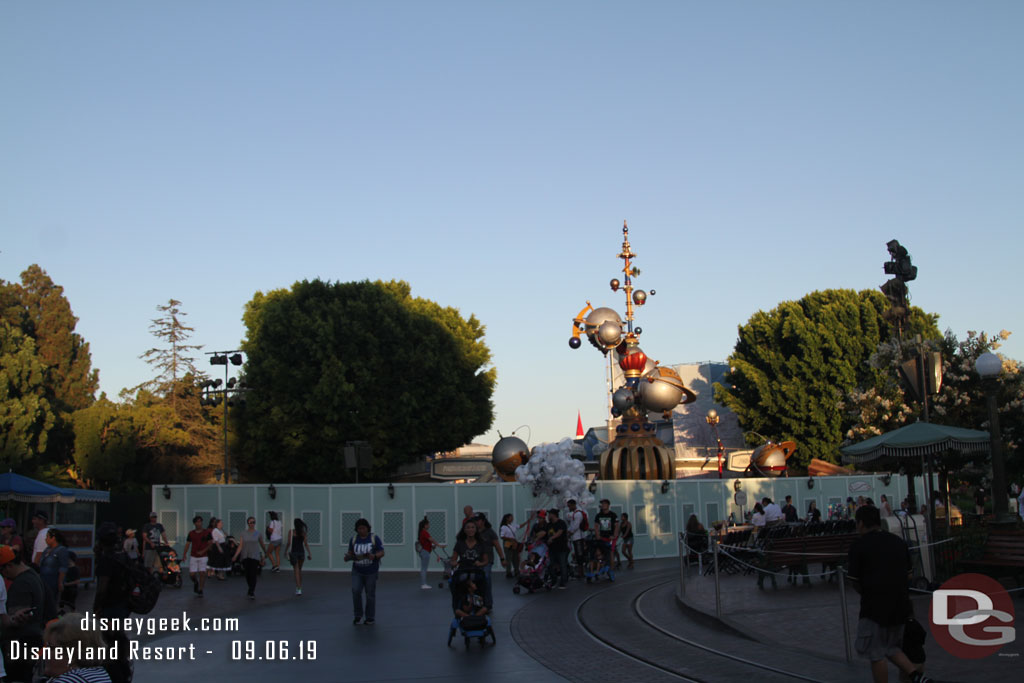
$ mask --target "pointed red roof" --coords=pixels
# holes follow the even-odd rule
[[[576,433],[576,438],[581,438],[585,436],[584,428],[583,428],[581,416],[580,412],[578,410],[578,419]]]

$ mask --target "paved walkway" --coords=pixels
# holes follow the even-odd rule
[[[819,581],[811,588],[781,584],[777,591],[759,591],[752,576],[723,577],[725,619],[714,619],[713,579],[692,577],[687,583],[685,604],[677,600],[679,567],[672,559],[638,562],[636,570],[620,573],[615,583],[570,583],[569,590],[516,596],[502,575],[498,577],[494,595],[497,647],[472,644],[468,652],[460,638],[446,647],[451,601],[446,589],[422,590],[416,574],[382,573],[378,588],[377,625],[353,626],[348,574],[306,572],[303,596],[296,596],[290,572],[263,573],[255,601],[246,600],[244,578],[208,583],[205,598],[195,598],[189,587],[164,590],[158,607],[147,617],[189,617],[192,631],[165,630],[139,638],[139,647],[151,647],[150,657],[194,652],[195,660],[136,662],[139,683],[179,682],[191,676],[220,681],[287,680],[293,678],[328,681],[586,681],[737,681],[756,677],[759,683],[793,680],[824,681],[869,681],[866,663],[845,661],[837,589]],[[1016,680],[1021,659],[998,656],[978,661],[957,660],[938,650],[929,638],[929,671],[939,673],[941,679],[967,682]],[[236,632],[198,632],[201,618],[238,618]],[[1013,643],[1002,652],[1019,655],[1023,648]],[[851,621],[856,617],[856,595],[850,595]],[[749,661],[768,666],[769,670],[753,668]],[[289,651],[282,660],[282,640]]]

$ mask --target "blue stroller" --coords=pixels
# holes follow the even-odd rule
[[[607,541],[599,539],[589,539],[587,545],[589,560],[585,578],[587,583],[597,582],[604,576],[614,583],[615,575],[611,565],[611,560],[614,554],[614,545]]]
[[[484,646],[489,636],[492,644],[496,644],[496,637],[488,614],[477,614],[483,607],[483,587],[486,579],[482,569],[457,569],[451,578],[452,606],[455,615],[451,621],[447,643],[450,647],[456,632],[460,632],[468,649],[472,639],[476,638]]]

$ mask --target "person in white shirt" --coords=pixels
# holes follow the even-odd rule
[[[769,498],[765,497],[762,501],[762,505],[764,512],[766,526],[773,526],[782,523],[784,516],[780,507]]]
[[[37,532],[34,541],[32,559],[32,565],[38,567],[41,556],[47,549],[46,539],[48,528],[48,515],[42,511],[37,511],[32,518],[32,522]]]
[[[272,565],[271,571],[276,573],[280,571],[281,557],[281,550],[283,538],[283,525],[276,511],[269,511],[268,513],[270,520],[268,524],[268,557],[271,561]]]
[[[761,503],[755,503],[751,516],[751,523],[755,528],[755,530],[760,529],[765,527],[766,523],[765,515],[763,507]]]
[[[1018,498],[1018,513],[1024,520],[1024,488],[1023,486],[1021,492]]]

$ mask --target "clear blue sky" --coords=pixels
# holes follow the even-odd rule
[[[626,218],[642,274],[636,284],[659,292],[639,314],[647,354],[665,363],[726,359],[749,315],[822,288],[877,288],[890,238],[906,244],[921,272],[911,291],[914,304],[941,315],[941,328],[1016,332],[1002,351],[1024,359],[1022,199],[1024,195],[1023,3],[1017,2],[340,2],[2,3],[0,11],[0,278],[11,280],[37,262],[65,289],[109,395],[150,376],[139,355],[153,344],[147,328],[158,304],[179,298],[206,351],[235,347],[244,335],[241,310],[255,291],[289,286],[297,280],[405,279],[419,295],[481,318],[498,372],[495,427],[506,433],[526,422],[532,429],[531,445],[572,434],[578,409],[590,426],[604,420],[604,361],[591,346],[569,350],[570,319],[585,304],[623,306],[608,289]]]

